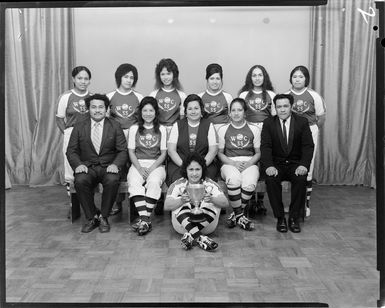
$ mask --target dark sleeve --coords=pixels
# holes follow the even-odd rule
[[[273,149],[272,134],[271,129],[272,125],[272,121],[264,121],[264,122],[261,133],[261,147],[260,145],[261,153],[261,161],[262,167],[263,169],[267,169],[269,167],[274,166],[273,160],[272,147]]]
[[[300,165],[302,165],[309,169],[313,155],[314,149],[314,144],[311,131],[307,121],[305,118],[306,121],[303,121],[302,128],[302,135],[301,158]]]
[[[113,128],[114,126],[115,134],[116,134],[115,143],[116,155],[114,161],[112,162],[120,168],[121,168],[125,165],[128,159],[127,141],[125,137],[124,133],[119,123],[114,123]]]
[[[79,136],[79,132],[80,130],[78,125],[75,125],[71,133],[69,142],[67,148],[66,155],[70,165],[74,171],[79,165],[83,164],[80,158],[80,149]]]

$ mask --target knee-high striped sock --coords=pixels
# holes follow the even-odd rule
[[[178,216],[177,217],[178,222],[184,227],[184,229],[192,235],[194,239],[198,238],[201,234],[201,230],[209,224],[213,219],[211,216],[206,214],[206,220],[200,223],[193,223],[188,220],[189,216],[190,209],[185,209],[187,210],[182,210]]]
[[[310,202],[312,190],[312,181],[310,180],[311,181],[307,181],[306,186],[306,206],[309,207],[310,207]]]
[[[153,210],[158,200],[156,199],[151,198],[146,196],[145,199],[147,212],[147,216],[150,217]]]
[[[138,196],[133,196],[132,198],[136,208],[141,219],[143,219],[147,220],[147,211],[145,197],[141,195],[136,195]]]
[[[254,190],[248,191],[250,190],[245,190],[243,187],[241,190],[241,199],[242,207],[244,208],[247,204],[248,202],[251,198],[253,194]]]
[[[229,202],[231,206],[233,209],[241,207],[241,187],[229,187],[227,188],[228,192]]]

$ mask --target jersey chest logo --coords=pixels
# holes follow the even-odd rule
[[[115,109],[116,114],[123,118],[128,118],[133,115],[135,111],[133,107],[128,105],[129,104],[124,104],[121,106],[116,106]]]
[[[207,113],[212,114],[219,113],[223,110],[223,106],[220,102],[212,101],[205,103],[205,104],[204,108]]]
[[[158,104],[159,108],[163,110],[164,111],[168,112],[174,109],[175,109],[176,105],[176,101],[169,97],[165,97],[164,99],[162,98],[158,100]]]
[[[85,101],[82,99],[77,102],[73,102],[72,105],[73,105],[73,109],[77,112],[83,114],[88,113],[88,110],[85,104]]]
[[[242,133],[239,133],[235,136],[230,136],[229,138],[231,145],[235,147],[235,148],[242,149],[246,148],[250,144],[251,140],[250,139],[247,135],[243,135]]]
[[[196,143],[197,135],[195,133],[191,133],[189,136],[189,142],[190,146],[191,146],[195,147]]]
[[[268,106],[269,105],[260,98],[255,98],[257,99],[251,100],[249,102],[249,107],[255,111],[261,111],[265,110]]]
[[[145,134],[147,135],[140,135],[139,137],[139,141],[140,145],[146,148],[154,148],[159,142],[158,136],[157,135],[153,135],[150,133]]]
[[[299,100],[293,104],[292,110],[297,113],[303,113],[307,112],[310,108],[310,104],[307,101]]]

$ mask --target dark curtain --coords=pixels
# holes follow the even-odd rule
[[[6,9],[5,62],[5,143],[6,181],[8,188],[11,184],[48,185],[63,183],[63,177],[62,137],[55,124],[56,102],[58,96],[72,85],[70,76],[74,62],[73,10],[69,8],[42,9]]]
[[[324,97],[327,110],[326,122],[321,132],[315,166],[314,178],[321,184],[333,184],[362,185],[375,187],[375,74],[375,44],[376,32],[372,30],[376,22],[376,17],[367,17],[368,24],[356,8],[360,8],[366,12],[371,13],[369,1],[361,0],[329,0],[327,6],[316,7],[312,9],[312,19],[310,58],[311,87],[317,91]]]

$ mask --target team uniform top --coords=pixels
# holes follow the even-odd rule
[[[183,103],[186,97],[185,93],[181,91],[176,89],[168,90],[162,88],[151,92],[149,96],[156,98],[159,108],[159,123],[166,126],[171,126],[179,119],[182,114],[183,117],[184,113]]]
[[[255,148],[260,148],[261,135],[260,130],[257,126],[246,122],[241,126],[237,127],[230,123],[221,127],[218,132],[219,145],[219,149],[223,149],[226,156],[231,159],[232,158],[247,157],[249,158],[255,154]]]
[[[197,135],[200,123],[199,123],[195,125],[188,124],[189,144],[189,148],[190,152],[194,151],[196,144],[197,139]],[[212,123],[210,123],[208,133],[208,146],[214,146],[218,144],[217,139],[217,135],[214,127]],[[172,127],[168,141],[169,143],[176,144],[178,143],[179,133],[178,126],[178,122],[176,122]]]
[[[161,150],[167,150],[166,139],[167,134],[164,126],[160,125],[159,128],[159,133],[156,133],[153,127],[149,128],[144,127],[143,133],[139,133],[138,125],[134,124],[129,130],[128,143],[128,149],[135,150],[135,154],[138,160],[139,159],[156,160],[161,154]]]
[[[231,95],[221,90],[214,94],[209,93],[206,89],[206,91],[198,94],[202,99],[206,113],[208,114],[208,119],[210,119],[213,124],[224,124],[229,123],[229,107],[232,100],[233,99]]]
[[[65,118],[65,128],[72,127],[77,123],[89,118],[89,111],[85,104],[85,98],[91,94],[87,91],[84,95],[77,94],[73,89],[65,92],[59,97],[58,102],[57,114],[55,115],[59,118]]]
[[[308,119],[309,125],[313,125],[317,123],[317,117],[325,114],[326,110],[323,98],[319,94],[313,90],[309,88],[305,88],[300,92],[294,92],[292,89],[286,93],[291,94],[294,98],[294,102],[292,107],[292,111]]]
[[[184,178],[180,178],[173,183],[171,185],[167,192],[167,196],[171,196],[175,199],[179,197],[184,193],[186,192],[186,187],[188,183],[188,180]],[[200,183],[204,185],[206,191],[211,193],[212,197],[216,197],[223,193],[221,189],[218,185],[218,184],[209,178],[207,178]],[[182,206],[173,211],[177,216],[180,211],[184,209],[184,207]],[[191,204],[187,203],[186,205],[190,206],[191,209]],[[201,202],[205,204],[205,201]]]
[[[121,92],[118,88],[116,90],[107,94],[107,96],[110,100],[110,116],[116,120],[121,124],[121,129],[127,129],[137,122],[136,115],[136,110],[140,102],[143,98],[143,96],[135,91],[131,90],[130,92],[126,93]]]
[[[273,103],[273,99],[275,95],[275,93],[269,90],[266,90],[267,94],[266,97],[266,101],[263,101],[262,96],[263,92],[261,91],[250,90],[252,91],[245,91],[240,93],[239,97],[244,99],[246,101],[248,108],[246,111],[246,119],[248,122],[257,123],[263,122],[267,117],[276,115],[276,111]]]

